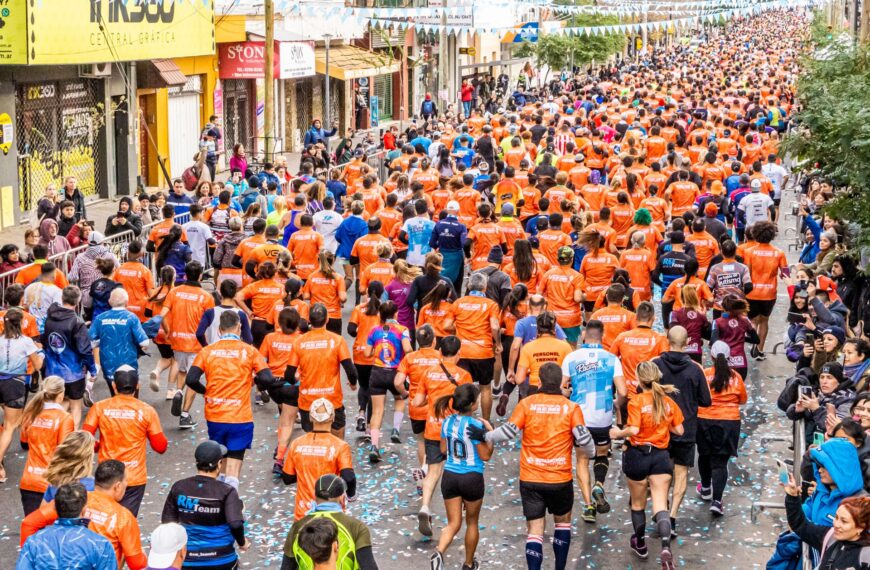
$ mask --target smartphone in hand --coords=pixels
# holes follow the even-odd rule
[[[776,461],[778,468],[778,473],[780,482],[784,485],[788,485],[790,480],[789,475],[788,466],[781,460],[777,459]]]

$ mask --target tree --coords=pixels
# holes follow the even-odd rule
[[[805,58],[802,72],[797,84],[801,107],[795,118],[797,126],[784,141],[782,150],[811,165],[818,164],[821,172],[842,189],[824,210],[831,215],[859,226],[858,242],[863,246],[870,245],[870,48],[866,45],[856,47],[820,42],[820,48]],[[814,30],[816,36],[825,36],[820,30]]]

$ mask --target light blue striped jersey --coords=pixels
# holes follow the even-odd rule
[[[603,428],[612,426],[613,417],[614,397],[613,381],[614,377],[623,375],[621,364],[618,358],[598,344],[583,344],[580,348],[568,355],[562,363],[562,375],[569,377],[572,390],[570,399],[581,406],[585,422],[588,427]]]
[[[479,457],[476,445],[482,441],[470,439],[467,434],[467,427],[471,425],[485,430],[481,421],[472,417],[455,414],[449,416],[443,421],[441,431],[441,438],[447,442],[447,457],[444,469],[457,474],[484,473],[484,461]]]

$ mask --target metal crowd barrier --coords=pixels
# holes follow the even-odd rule
[[[805,429],[805,424],[803,420],[793,422],[792,445],[793,450],[792,459],[793,463],[792,468],[792,473],[797,486],[801,485],[800,465],[806,450]],[[785,510],[784,502],[756,501],[751,504],[751,522],[757,522],[757,516],[759,512],[767,510]],[[761,435],[760,440],[761,446],[764,447],[766,443],[776,441],[789,441],[788,436],[769,436]]]
[[[373,170],[381,183],[383,183],[388,177],[388,166],[386,163],[386,151],[382,150],[366,156],[366,162]],[[334,171],[338,171],[341,175],[349,163],[341,163],[343,164],[333,165],[327,169],[327,180],[331,179],[331,176]]]

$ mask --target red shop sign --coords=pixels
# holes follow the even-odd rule
[[[218,45],[220,66],[219,75],[220,79],[255,79],[264,77],[265,53],[265,42],[250,41]],[[278,78],[280,65],[279,60],[279,42],[274,43],[274,77]]]

